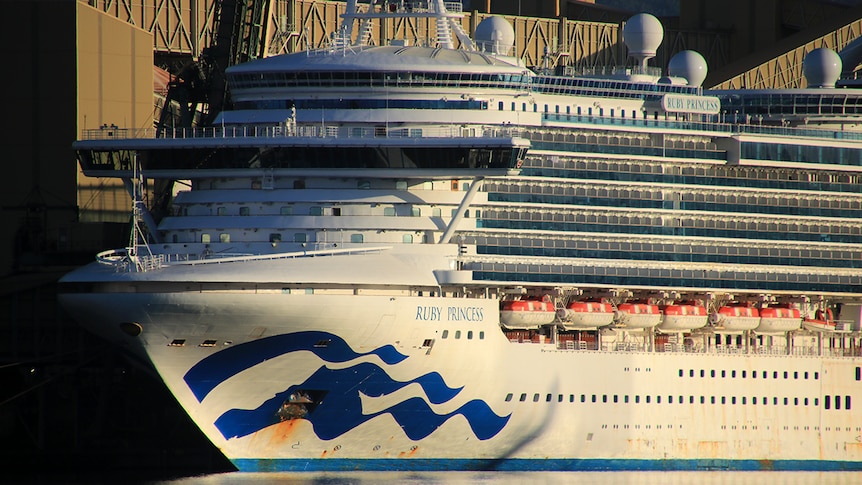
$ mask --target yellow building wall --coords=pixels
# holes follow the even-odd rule
[[[77,73],[78,99],[77,122],[79,137],[82,130],[97,129],[104,125],[125,128],[151,128],[153,124],[154,101],[153,94],[153,40],[151,34],[85,4],[77,3]],[[121,182],[115,179],[89,178],[84,176],[78,166],[77,189],[80,222],[125,222],[129,220],[131,205],[130,196]]]

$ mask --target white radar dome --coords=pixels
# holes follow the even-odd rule
[[[803,73],[808,83],[809,87],[834,87],[841,74],[843,64],[839,55],[831,49],[825,48],[819,48],[813,50],[806,55],[803,61]]]
[[[663,39],[663,29],[661,24],[657,18],[650,14],[642,13],[634,16],[627,21],[623,29],[623,38],[629,51],[629,55],[639,60],[642,65],[646,66],[647,59],[655,57],[656,51],[660,45]]]
[[[707,65],[706,61],[700,53],[692,50],[686,50],[678,53],[671,58],[668,65],[668,75],[675,77],[680,77],[685,78],[689,86],[700,86],[707,75]]]
[[[479,50],[487,53],[503,55],[508,55],[514,46],[515,40],[515,35],[513,27],[502,17],[498,16],[492,16],[485,19],[477,25],[475,32],[475,41]]]

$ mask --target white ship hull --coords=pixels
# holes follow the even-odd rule
[[[114,293],[106,309],[104,294],[70,294],[63,297],[65,306],[84,323],[123,318],[139,322],[144,331],[134,339],[118,330],[113,337],[146,353],[178,400],[204,432],[241,470],[290,470],[363,468],[428,469],[497,466],[502,469],[633,469],[718,467],[796,469],[855,466],[862,458],[853,410],[825,409],[819,401],[829,396],[858,406],[862,401],[862,386],[846,386],[860,364],[852,359],[670,352],[563,351],[554,344],[511,343],[501,333],[497,300],[376,295],[334,295],[207,291],[167,293]],[[312,391],[320,403],[305,418],[280,421],[278,411],[290,392]],[[761,374],[755,379],[741,377],[745,371]],[[581,372],[576,369],[602,369],[598,372]],[[791,368],[797,378],[783,376]],[[173,337],[187,336],[180,344]]]

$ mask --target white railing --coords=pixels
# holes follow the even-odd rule
[[[445,127],[399,128],[387,129],[367,127],[340,127],[315,124],[316,125],[242,126],[221,126],[201,128],[171,128],[158,131],[154,128],[104,128],[83,130],[81,140],[129,140],[152,139],[206,139],[273,138],[295,137],[302,138],[367,139],[395,138],[399,139],[440,138],[519,137],[524,136],[524,130],[516,126],[503,126],[483,125],[464,128],[457,126]]]

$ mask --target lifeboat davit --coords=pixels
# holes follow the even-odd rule
[[[720,307],[717,312],[711,315],[714,321],[716,330],[730,332],[740,332],[757,328],[760,324],[760,313],[757,308],[739,304]]]
[[[697,304],[683,303],[667,305],[663,307],[664,318],[657,328],[664,332],[678,332],[687,331],[704,327],[707,323],[708,319],[708,315],[705,307]]]
[[[543,325],[549,324],[553,322],[556,316],[555,307],[553,302],[549,296],[546,295],[542,297],[532,297],[516,300],[503,300],[501,303],[500,320],[503,327],[509,329],[536,329]]]
[[[831,309],[824,310],[817,310],[814,318],[804,318],[802,321],[802,326],[810,331],[821,332],[834,332],[836,329],[836,323],[833,318],[833,314]]]
[[[639,329],[652,328],[661,323],[662,315],[661,311],[656,304],[628,302],[618,305],[617,325],[627,329]]]
[[[575,301],[569,304],[567,308],[558,310],[558,316],[562,322],[563,327],[568,330],[589,329],[595,329],[607,326],[613,322],[614,316],[613,304],[596,301]]]
[[[802,321],[801,314],[798,309],[785,306],[779,306],[775,307],[768,307],[760,309],[760,314],[761,318],[760,323],[755,329],[757,333],[766,334],[774,334],[783,333],[799,329]]]

